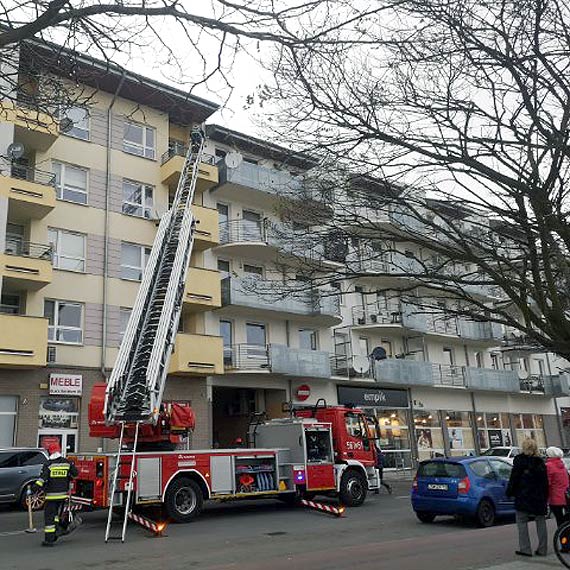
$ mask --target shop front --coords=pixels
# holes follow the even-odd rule
[[[351,386],[338,386],[338,401],[340,405],[356,406],[362,409],[369,415],[376,417],[380,429],[379,444],[384,454],[384,465],[386,469],[407,469],[412,467],[412,450],[410,436],[410,408],[407,390],[372,388],[363,388]]]
[[[73,453],[78,451],[78,443],[79,421],[83,379],[81,374],[62,374],[54,373],[49,376],[49,396],[41,396],[39,400],[38,436],[37,441],[38,446],[45,447],[50,441],[57,441],[60,445],[63,453]]]

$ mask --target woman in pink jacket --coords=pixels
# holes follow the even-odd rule
[[[556,447],[549,447],[546,451],[547,458],[546,464],[549,486],[549,502],[550,508],[556,519],[558,527],[564,522],[566,515],[566,509],[567,503],[566,496],[566,492],[569,486],[569,475],[562,460],[563,454],[562,450]]]

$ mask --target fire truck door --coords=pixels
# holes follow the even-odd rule
[[[306,480],[306,486],[307,490],[331,489],[335,487],[335,479],[332,449],[331,432],[327,429],[309,428],[305,430],[305,439],[307,463]]]
[[[162,488],[161,479],[161,457],[139,457],[137,460],[137,473],[136,484],[138,500],[143,500],[156,499],[161,497]]]
[[[233,458],[232,456],[212,455],[210,459],[211,483],[212,492],[229,494],[234,492]]]

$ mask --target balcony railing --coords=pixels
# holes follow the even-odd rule
[[[324,294],[318,290],[308,291],[296,291],[285,284],[254,278],[241,278],[228,277],[222,280],[222,306],[234,305],[305,316],[319,316],[340,317],[340,305],[338,296]]]
[[[520,392],[540,393],[545,394],[549,377],[542,375],[532,375],[525,378],[519,378]]]
[[[271,373],[306,377],[329,378],[331,374],[329,359],[329,354],[325,352],[294,348],[276,344],[265,345],[240,344],[224,347],[224,365],[228,368],[239,370],[248,370],[271,371]]]
[[[471,389],[489,391],[514,392],[519,392],[520,389],[518,376],[516,372],[511,370],[500,370],[470,367],[465,367],[464,371],[467,387]]]
[[[265,220],[257,222],[241,219],[220,222],[219,226],[220,238],[220,243],[225,244],[247,242],[245,243],[258,242],[268,242],[268,237],[267,224]]]
[[[6,176],[39,184],[55,187],[55,183],[56,179],[55,174],[45,171],[16,163],[5,159],[0,159],[0,174]]]
[[[464,372],[465,368],[457,365],[432,364],[432,375],[435,385],[443,386],[464,387],[466,386],[465,374]]]
[[[186,156],[188,149],[187,145],[175,144],[171,144],[166,152],[163,153],[161,157],[161,165],[165,164],[169,160],[175,156],[187,157]],[[201,157],[201,162],[206,164],[215,165],[217,161],[215,156],[203,153]]]
[[[51,245],[42,244],[28,241],[24,241],[8,237],[6,241],[5,254],[24,257],[35,259],[47,260],[51,261],[53,251]]]

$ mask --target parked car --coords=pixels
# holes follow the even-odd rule
[[[38,477],[44,464],[48,459],[47,451],[40,448],[6,448],[0,450],[0,503],[19,503],[22,508],[27,509],[26,496],[26,489],[29,484],[34,482]],[[43,491],[32,495],[32,508],[36,510],[43,507],[44,499]]]
[[[425,523],[432,523],[436,516],[443,515],[459,516],[474,520],[482,527],[492,526],[498,517],[514,515],[514,500],[507,497],[505,493],[512,467],[505,459],[491,457],[457,457],[426,460],[420,463],[413,484],[411,495],[412,506],[419,520]]]
[[[493,457],[500,458],[506,461],[512,465],[515,456],[521,453],[521,449],[519,447],[509,446],[501,446],[497,447],[492,447],[481,453],[481,456],[489,457]]]

